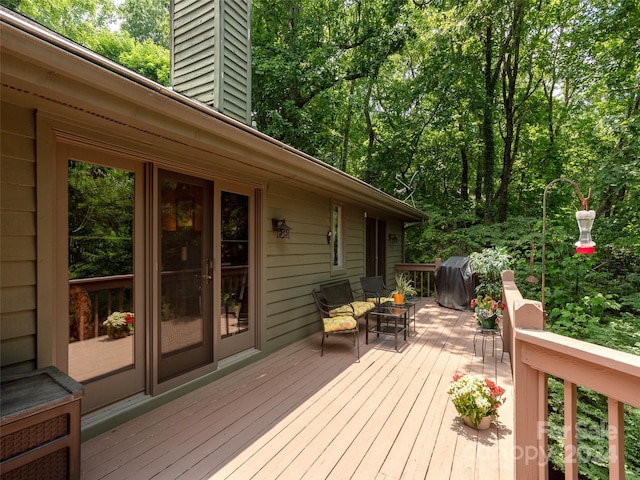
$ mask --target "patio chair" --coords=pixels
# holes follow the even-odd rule
[[[359,361],[359,335],[358,322],[356,316],[350,313],[344,313],[336,316],[331,314],[329,307],[319,293],[313,290],[312,295],[321,318],[323,325],[321,348],[321,356],[323,356],[325,338],[332,334],[344,334],[353,333],[354,337],[354,345],[356,345],[357,355]]]
[[[389,297],[391,290],[386,287],[382,276],[372,276],[370,277],[361,277],[360,280],[364,295],[364,299],[378,304],[384,303],[388,301],[393,301],[393,297]]]

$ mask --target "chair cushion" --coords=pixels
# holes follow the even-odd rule
[[[338,316],[326,318],[323,318],[324,330],[325,333],[335,332],[355,329],[357,325],[357,321],[353,316],[349,315],[345,315],[341,316]]]
[[[388,302],[392,302],[394,301],[393,297],[380,297],[379,299],[381,304]],[[376,297],[370,297],[372,298],[367,298],[367,302],[377,303],[378,302],[378,298]]]
[[[339,307],[335,308],[330,311],[331,316],[339,316],[342,314],[347,313],[354,314],[357,318],[363,315],[371,309],[375,308],[375,304],[373,302],[365,301],[354,301],[349,304]]]

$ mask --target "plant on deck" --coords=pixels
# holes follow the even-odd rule
[[[457,411],[461,417],[468,417],[472,425],[477,428],[483,418],[488,417],[494,419],[498,417],[498,408],[503,405],[506,399],[504,397],[505,390],[490,380],[485,378],[481,375],[476,375],[466,374],[464,375],[455,375],[452,382],[449,385],[447,391]]]

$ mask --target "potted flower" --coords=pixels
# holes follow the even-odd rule
[[[485,378],[481,375],[476,375],[466,374],[464,375],[455,375],[452,382],[449,385],[447,391],[458,413],[466,424],[477,429],[484,429],[489,428],[491,422],[498,417],[498,408],[503,405],[506,399],[504,397],[505,390],[490,380]]]
[[[397,273],[395,277],[395,289],[393,292],[394,303],[399,304],[403,304],[406,296],[411,296],[416,295],[417,291],[413,285],[413,281],[409,277],[408,275],[401,273]]]
[[[107,334],[109,338],[116,339],[125,337],[134,331],[134,314],[130,312],[121,312],[117,311],[110,314],[103,324],[107,329]]]
[[[496,299],[501,297],[502,291],[501,273],[508,268],[511,262],[511,257],[507,252],[506,247],[495,247],[493,248],[486,248],[479,252],[472,252],[469,256],[470,265],[472,270],[478,279],[478,284],[475,291],[479,294],[488,295]]]
[[[499,322],[499,314],[500,316],[504,307],[488,295],[479,295],[475,298],[471,300],[470,306],[474,309],[477,324],[483,328],[488,329],[496,329]]]

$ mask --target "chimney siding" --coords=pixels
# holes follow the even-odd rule
[[[171,83],[175,91],[206,104],[231,117],[248,125],[251,125],[251,45],[250,40],[251,18],[251,0],[172,0],[171,7]]]

